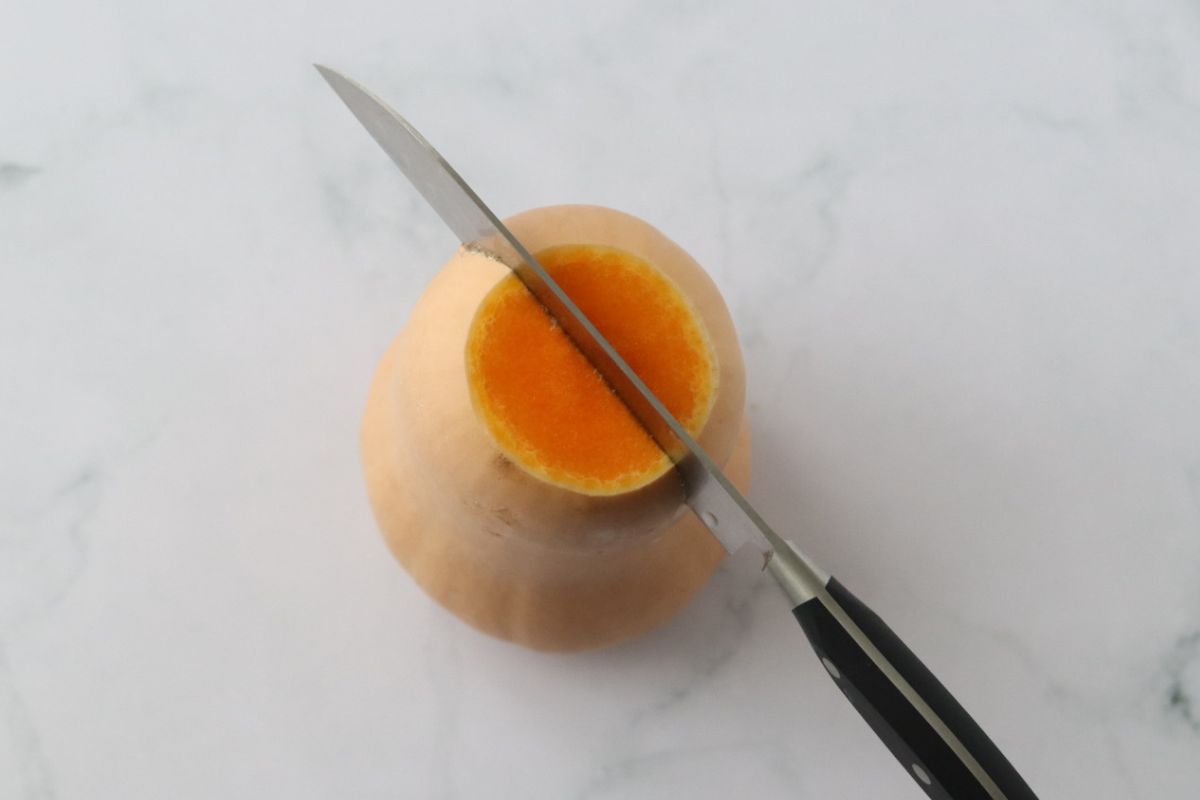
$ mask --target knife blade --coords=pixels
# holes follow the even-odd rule
[[[1037,800],[1032,791],[996,746],[938,680],[876,614],[769,525],[530,252],[416,129],[383,101],[351,79],[327,67],[314,65],[338,96],[465,246],[500,260],[516,274],[675,464],[688,506],[730,553],[752,541],[766,553],[768,570],[793,604],[792,612],[834,682],[929,797],[941,800]]]
[[[687,503],[730,553],[757,537],[762,548],[778,551],[786,546],[682,425],[642,381],[594,325],[529,252],[442,157],[407,121],[355,81],[319,64],[317,68],[368,131],[466,247],[483,251],[508,265],[548,311],[678,468]],[[811,592],[824,582],[814,574],[809,581]]]

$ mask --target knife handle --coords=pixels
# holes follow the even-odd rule
[[[928,796],[939,800],[1036,800],[1034,793],[992,741],[930,671],[873,611],[834,579],[830,577],[823,592],[797,605],[792,611],[828,672],[846,697]]]

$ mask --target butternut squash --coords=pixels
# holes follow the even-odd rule
[[[681,486],[670,462],[507,267],[481,253],[460,249],[434,278],[382,359],[371,385],[360,435],[368,494],[380,529],[392,553],[431,597],[481,631],[537,649],[563,651],[607,646],[657,627],[677,612],[709,578],[725,552],[683,505]],[[595,206],[557,206],[524,212],[505,222],[742,489],[749,480],[749,438],[744,419],[744,367],[732,320],[714,283],[691,257],[652,226],[627,214]]]

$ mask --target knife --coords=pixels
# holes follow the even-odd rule
[[[314,65],[335,92],[465,246],[494,257],[512,269],[675,464],[684,488],[686,503],[730,554],[750,541],[764,551],[768,570],[792,604],[792,612],[821,662],[838,687],[928,797],[943,800],[1036,800],[1034,793],[992,741],[930,671],[870,608],[804,554],[795,544],[776,533],[533,256],[444,159],[405,119],[358,83],[325,66]]]

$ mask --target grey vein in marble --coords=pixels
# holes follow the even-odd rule
[[[104,477],[95,467],[89,466],[81,469],[53,494],[48,505],[34,515],[3,520],[9,532],[0,538],[0,554],[9,553],[0,566],[0,586],[9,587],[10,591],[0,592],[0,635],[51,609],[61,601],[77,578],[86,560],[88,545],[83,529],[100,502]],[[33,595],[11,590],[22,586],[37,589]]]
[[[658,719],[675,707],[688,701],[701,689],[729,667],[741,650],[752,625],[754,612],[765,596],[776,590],[766,582],[758,582],[746,587],[733,587],[721,604],[724,618],[713,623],[714,630],[701,652],[697,653],[688,676],[680,684],[669,689],[666,695],[657,699],[649,706],[631,713],[629,720],[631,732],[650,719]]]
[[[15,189],[25,184],[41,172],[41,167],[31,166],[13,162],[0,162],[0,189]]]
[[[45,755],[33,718],[16,685],[3,648],[0,643],[0,765],[9,764],[12,769],[0,772],[0,794],[22,800],[53,800],[57,795],[54,789],[52,768]]]
[[[1174,644],[1165,660],[1167,682],[1166,697],[1166,710],[1170,716],[1183,724],[1194,733],[1200,735],[1200,651],[1200,629],[1180,637]]]

